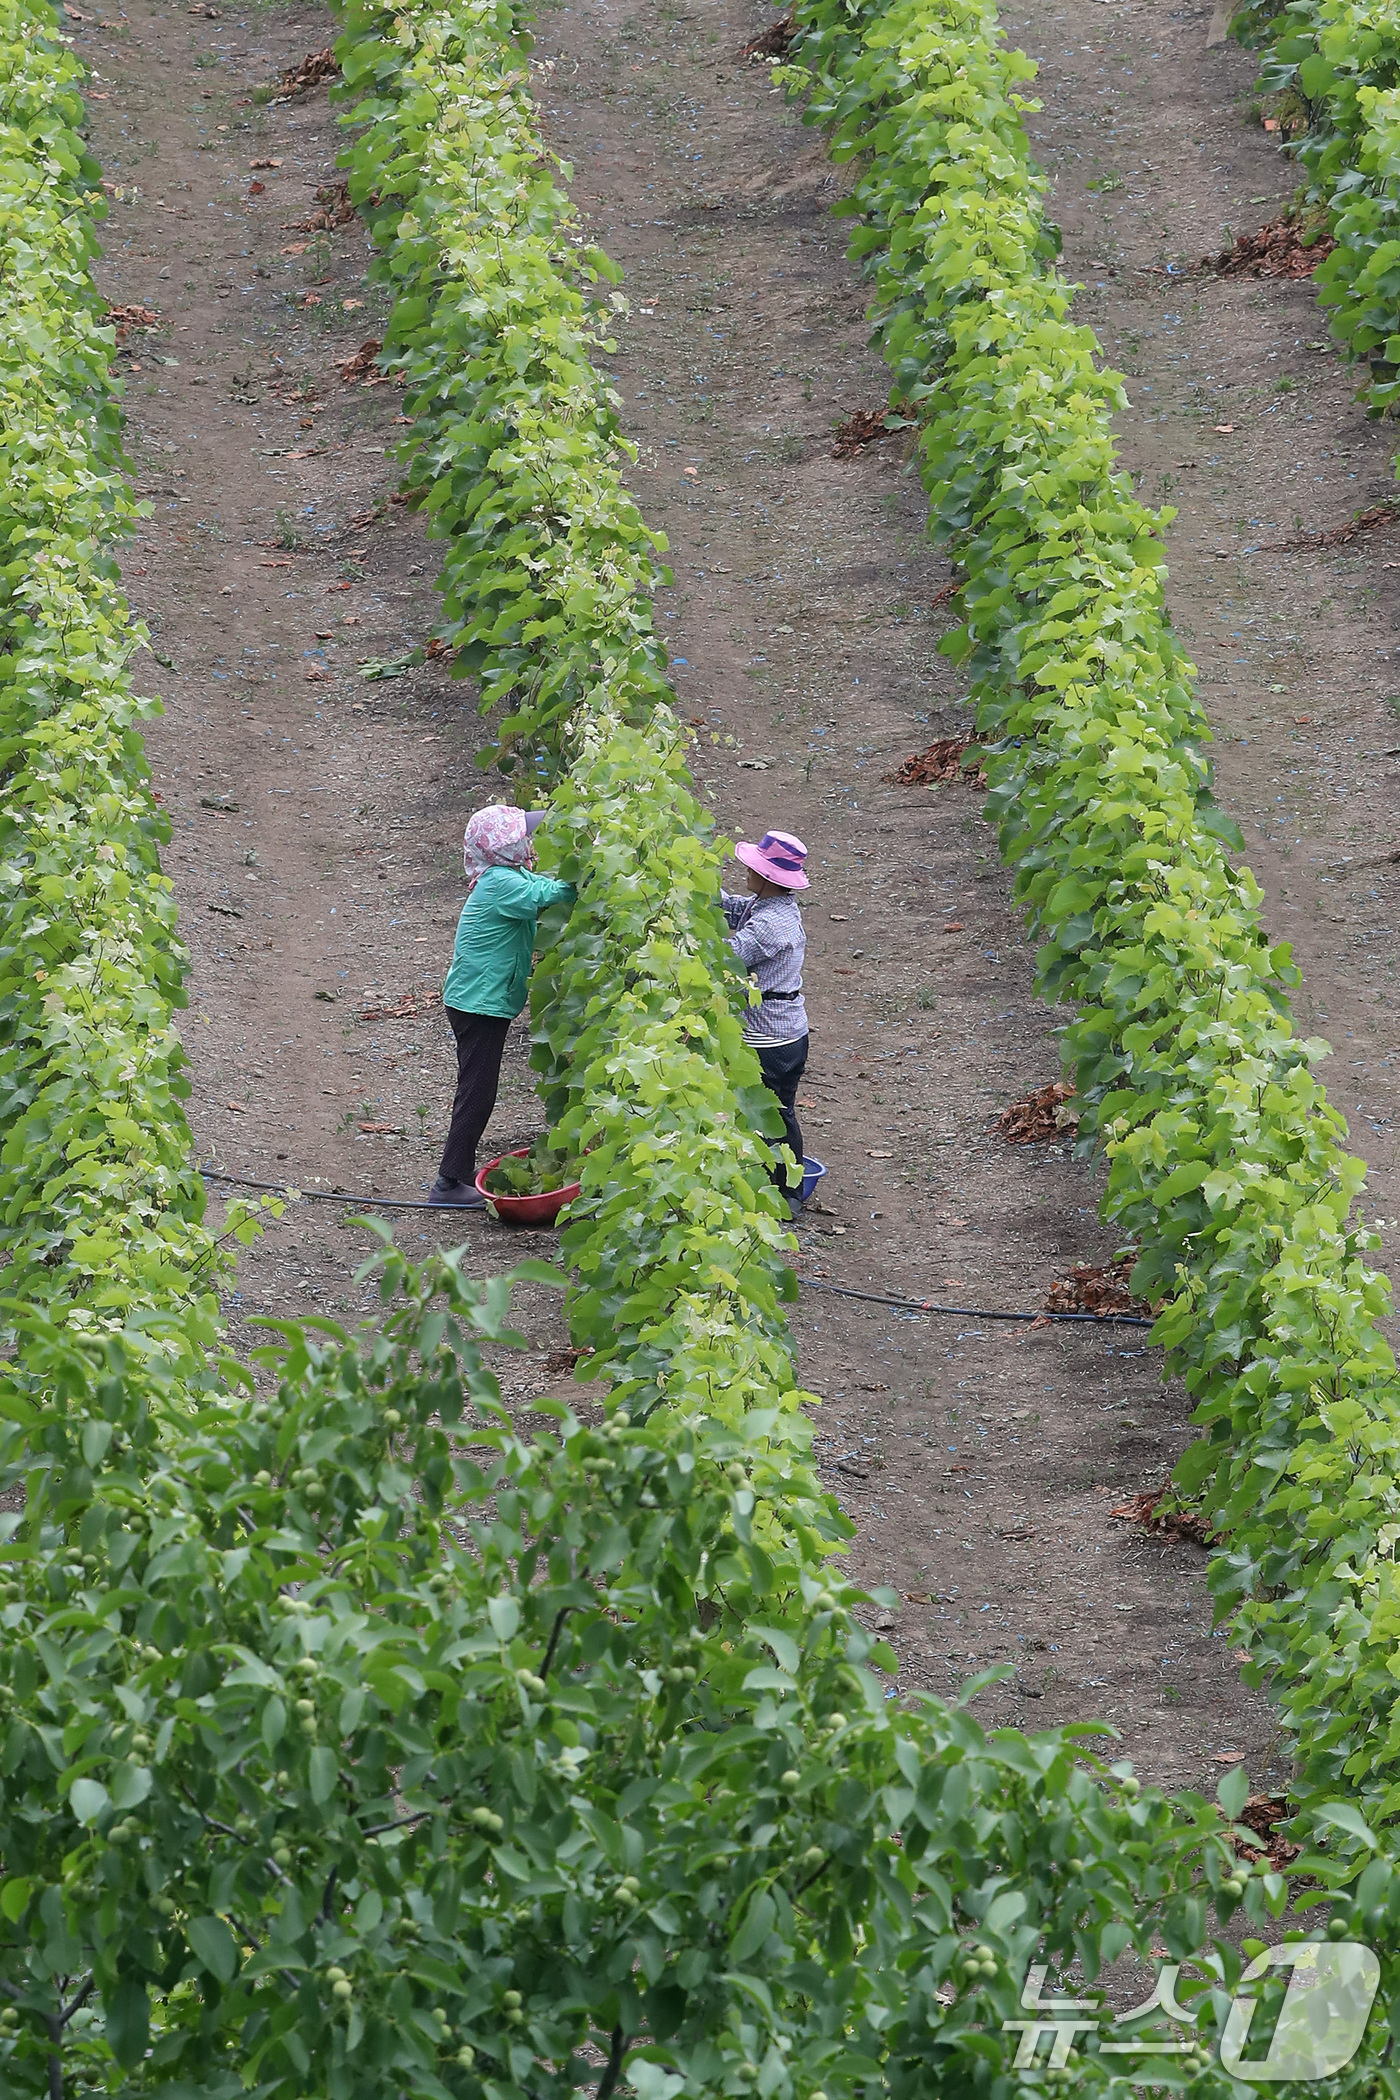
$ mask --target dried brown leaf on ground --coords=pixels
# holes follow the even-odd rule
[[[962,779],[978,787],[986,787],[986,776],[980,769],[963,767],[963,756],[973,745],[973,739],[946,738],[937,740],[922,751],[910,756],[891,774],[884,777],[887,782],[906,785],[928,785]]]
[[[364,380],[371,384],[384,383],[389,375],[376,371],[374,361],[382,348],[382,340],[375,338],[367,338],[355,353],[339,367],[339,375],[342,383],[349,385]]]
[[[321,84],[340,77],[340,68],[335,58],[333,46],[328,46],[321,50],[308,53],[296,64],[283,73],[275,85],[278,99],[286,99],[307,92]]]
[[[1138,1257],[1131,1252],[1108,1265],[1076,1264],[1069,1277],[1052,1283],[1043,1307],[1047,1312],[1107,1314],[1113,1312],[1132,1312],[1136,1305],[1127,1283]]]
[[[331,231],[354,220],[357,214],[349,196],[348,181],[343,179],[317,188],[316,195],[318,210],[302,220],[285,222],[284,230],[296,232]]]
[[[778,59],[786,57],[795,34],[794,14],[790,9],[743,46],[743,55],[753,60]]]
[[[1295,1811],[1285,1795],[1251,1795],[1235,1820],[1255,1834],[1261,1842],[1257,1847],[1237,1838],[1235,1842],[1236,1855],[1254,1864],[1265,1860],[1274,1871],[1282,1870],[1301,1855],[1302,1847],[1280,1835],[1278,1826],[1290,1820]]]
[[[395,1004],[360,1008],[356,1018],[361,1021],[370,1021],[389,1018],[403,1018],[417,1015],[436,1005],[438,996],[435,992],[405,993]]]
[[[1018,1144],[1051,1142],[1067,1127],[1077,1122],[1077,1112],[1067,1106],[1075,1092],[1073,1085],[1065,1081],[1054,1081],[1045,1085],[1003,1110],[997,1120],[997,1129],[1008,1143]]]
[[[1215,1536],[1195,1511],[1177,1509],[1162,1511],[1159,1506],[1171,1491],[1168,1483],[1154,1490],[1143,1491],[1110,1512],[1110,1517],[1138,1525],[1157,1536],[1174,1541],[1183,1541],[1206,1548],[1214,1543]]]
[[[835,429],[831,456],[836,459],[851,459],[860,455],[869,445],[878,443],[894,435],[901,424],[891,428],[885,420],[892,411],[885,409],[858,409]]]
[[[149,330],[157,328],[160,324],[160,317],[157,311],[139,303],[130,303],[122,305],[109,304],[104,317],[107,323],[114,325],[117,347],[124,345],[132,329]]]
[[[1304,245],[1301,228],[1296,223],[1284,220],[1267,225],[1252,233],[1237,235],[1231,247],[1205,260],[1205,266],[1215,269],[1219,274],[1290,279],[1309,278],[1335,244],[1330,235],[1322,234],[1309,245]]]
[[[1367,510],[1356,514],[1349,522],[1319,533],[1303,534],[1280,543],[1262,543],[1254,552],[1310,551],[1350,544],[1363,532],[1395,522],[1400,510],[1395,501],[1388,499]]]

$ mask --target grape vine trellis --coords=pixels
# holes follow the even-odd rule
[[[212,1318],[187,1273],[214,1260],[186,1178],[169,1007],[180,977],[121,667],[132,638],[106,552],[125,510],[90,285],[74,67],[37,4],[0,11],[5,238],[67,227],[67,274],[39,291],[56,444],[33,442],[31,386],[0,398],[0,445],[33,470],[10,537],[7,734],[33,767],[36,834],[12,840],[14,1004],[5,1009],[7,1229],[49,1236],[7,1272],[12,1348],[0,1387],[0,1487],[23,1484],[0,1600],[0,2078],[6,2093],[533,2100],[627,2086],[644,2100],[1048,2092],[1061,2074],[1013,2065],[1022,1979],[1033,1954],[1094,1979],[1125,1951],[1199,1963],[1178,1994],[1210,2039],[1242,1963],[1209,1918],[1281,1910],[1283,1879],[1240,1871],[1227,1833],[1244,1781],[1169,1802],[1091,1755],[1095,1730],[993,1735],[931,1698],[897,1711],[830,1557],[844,1524],[812,1479],[780,1303],[792,1290],[714,905],[718,856],[689,788],[647,599],[663,550],[625,494],[616,407],[596,369],[612,269],[585,245],[534,129],[521,29],[506,0],[350,2],[341,39],[351,179],[397,293],[387,352],[408,371],[409,477],[444,544],[444,631],[503,718],[500,755],[549,775],[561,865],[581,894],[539,989],[536,1057],[549,1113],[592,1150],[567,1252],[578,1276],[569,1315],[605,1386],[604,1426],[521,1437],[479,1355],[508,1336],[508,1283],[468,1284],[448,1258],[420,1275],[385,1245],[381,1331],[358,1344],[323,1322],[285,1328],[275,1403],[215,1352]],[[1268,1661],[1307,1609],[1311,1702],[1343,1656],[1328,1597],[1361,1614],[1386,1574],[1388,1363],[1366,1320],[1384,1301],[1345,1225],[1352,1170],[1281,1010],[1282,957],[1259,939],[1250,886],[1218,852],[1194,712],[1162,625],[1152,522],[1111,477],[1104,381],[1052,282],[1012,91],[1025,63],[998,52],[990,12],[950,5],[809,18],[807,89],[844,151],[877,148],[855,200],[903,394],[919,400],[935,515],[957,540],[1005,838],[1048,937],[1044,983],[1076,1001],[1080,1083],[1114,1152],[1109,1196],[1167,1280],[1187,1269],[1165,1331],[1204,1399],[1233,1580]],[[1355,1806],[1327,1795],[1332,1723],[1304,1730],[1323,1849],[1306,1861],[1343,1922],[1390,1948],[1400,1889]],[[123,997],[101,1031],[123,1110],[71,1134],[57,1122],[116,940],[80,944],[50,834],[126,906]],[[1076,2060],[1076,2082],[1102,2092],[1232,2083],[1198,2054],[1105,2056],[1106,2009]],[[102,638],[74,661],[43,622],[46,536],[70,515],[84,528],[74,607]],[[120,752],[120,798],[78,805],[60,708],[82,698],[86,743]],[[1391,2091],[1380,2038],[1333,2087]],[[1313,1430],[1309,1411],[1372,1445],[1369,1473]],[[127,1174],[140,1174],[152,1207],[117,1221]],[[1270,1494],[1267,1561],[1249,1503]]]
[[[1209,796],[1208,729],[1164,613],[1160,525],[1114,471],[1110,416],[1123,399],[1119,377],[1096,366],[1093,334],[1071,322],[1017,108],[1030,62],[996,46],[983,0],[897,0],[860,11],[808,0],[798,64],[788,71],[814,122],[831,123],[838,155],[868,155],[849,205],[900,396],[917,404],[932,528],[963,562],[962,626],[943,646],[971,669],[1002,847],[1035,930],[1041,993],[1078,1009],[1064,1040],[1086,1110],[1079,1133],[1110,1162],[1104,1212],[1141,1246],[1137,1288],[1169,1299],[1155,1333],[1195,1399],[1203,1433],[1176,1473],[1227,1542],[1213,1562],[1212,1587],[1251,1647],[1253,1679],[1269,1671],[1297,1740],[1300,1798],[1321,1805],[1351,1790],[1383,1822],[1400,1809],[1400,1712],[1393,1693],[1400,1383],[1376,1318],[1390,1308],[1389,1284],[1364,1261],[1375,1240],[1351,1215],[1363,1172],[1312,1069],[1325,1047],[1293,1035],[1285,993],[1296,977],[1287,946],[1265,938],[1253,878],[1226,858],[1229,831]]]

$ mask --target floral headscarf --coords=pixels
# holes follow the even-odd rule
[[[469,895],[479,879],[489,868],[499,866],[522,868],[531,861],[533,849],[524,811],[510,805],[490,805],[472,815],[464,830],[464,865]]]

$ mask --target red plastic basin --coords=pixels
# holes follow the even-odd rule
[[[486,1163],[475,1176],[475,1185],[503,1221],[521,1225],[552,1225],[560,1211],[581,1193],[581,1183],[575,1182],[553,1191],[524,1195],[498,1194],[485,1188],[486,1178],[504,1158],[527,1158],[529,1148],[521,1148]]]

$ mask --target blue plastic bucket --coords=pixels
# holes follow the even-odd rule
[[[820,1179],[824,1177],[827,1171],[823,1163],[808,1154],[804,1160],[803,1177],[798,1201],[805,1204],[812,1196]]]

